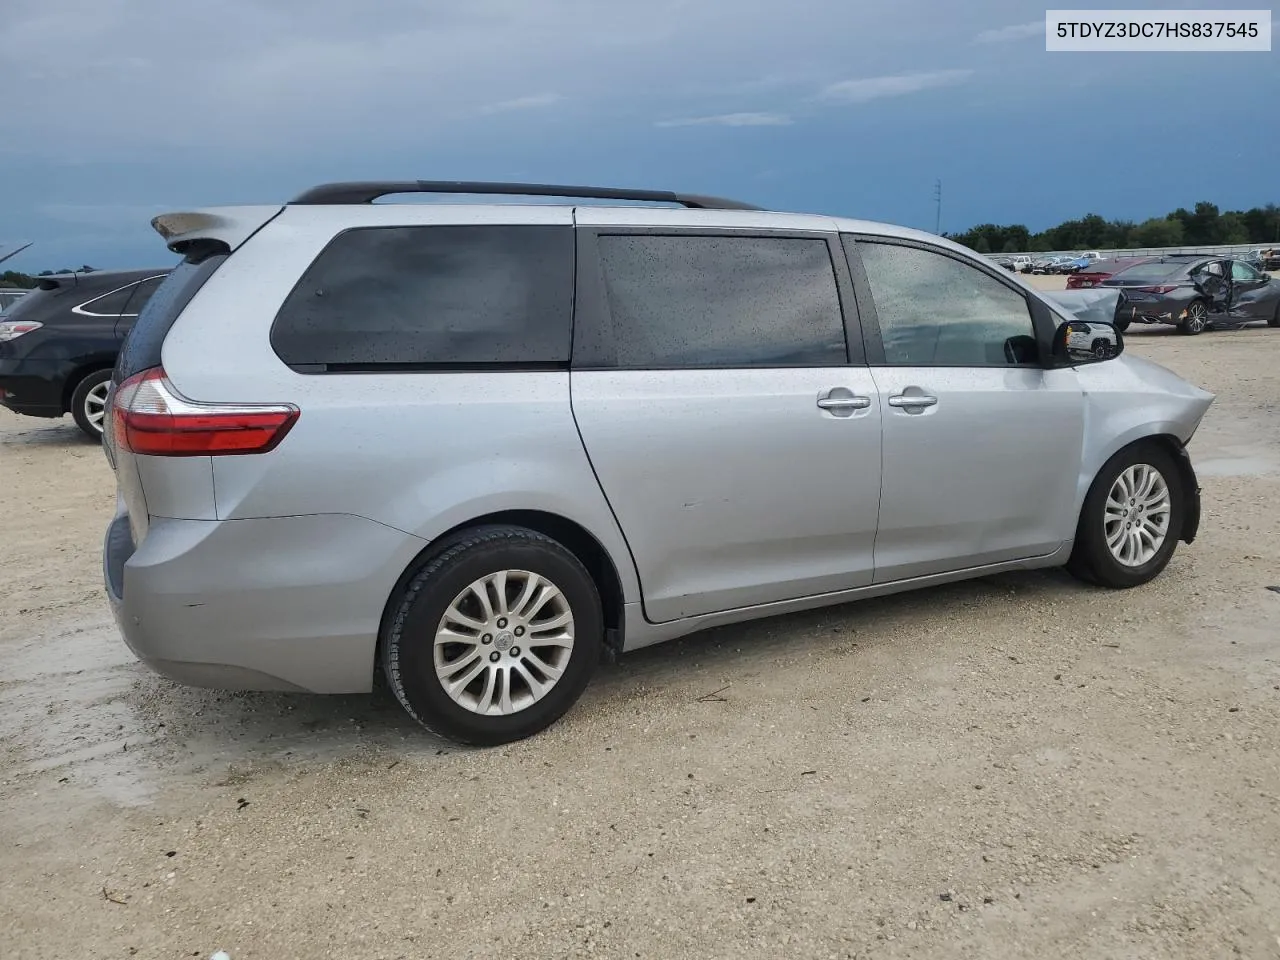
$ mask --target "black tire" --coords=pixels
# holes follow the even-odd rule
[[[603,616],[597,586],[576,556],[559,543],[535,531],[515,526],[485,526],[466,530],[444,544],[408,582],[390,609],[381,645],[382,665],[387,681],[400,703],[418,722],[440,736],[472,745],[491,746],[523,739],[551,726],[578,700],[599,663],[603,644]],[[434,647],[437,630],[449,606],[474,582],[500,571],[529,571],[549,580],[562,594],[573,617],[573,644],[559,678],[547,693],[524,708],[505,715],[481,714],[454,701],[436,674]],[[507,647],[500,655],[512,654],[517,647]]]
[[[1131,323],[1132,322],[1126,319],[1124,320],[1116,320],[1113,324],[1119,332],[1123,333],[1127,331]]]
[[[104,430],[92,420],[93,413],[104,409],[95,402],[103,399],[101,388],[110,381],[112,374],[110,369],[93,371],[82,379],[73,391],[70,403],[71,412],[77,425],[86,436],[95,441],[101,442]],[[87,409],[91,402],[95,403],[95,411]],[[105,424],[105,420],[99,416],[97,424]]]
[[[1177,328],[1178,332],[1185,335],[1197,335],[1209,327],[1208,314],[1208,308],[1204,301],[1196,300],[1187,306],[1188,316],[1178,323]]]
[[[1082,506],[1073,551],[1066,567],[1077,578],[1089,583],[1114,589],[1126,589],[1148,583],[1164,570],[1176,549],[1185,518],[1186,498],[1182,475],[1172,455],[1156,442],[1140,442],[1125,448],[1113,456],[1097,474]],[[1170,501],[1169,522],[1164,541],[1150,560],[1139,566],[1124,565],[1113,555],[1106,542],[1104,516],[1107,498],[1117,479],[1125,469],[1143,463],[1158,471],[1168,488]]]

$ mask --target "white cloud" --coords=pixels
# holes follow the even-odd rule
[[[486,105],[480,108],[479,113],[485,115],[544,108],[556,105],[565,99],[562,95],[555,93],[544,93],[540,94],[525,96]]]
[[[993,43],[1008,42],[1044,36],[1045,28],[1045,21],[1041,20],[1027,23],[1007,26],[1002,28],[987,30],[978,34],[974,42],[979,43]]]
[[[666,128],[677,127],[700,126],[750,127],[790,125],[793,121],[788,115],[768,112],[740,112],[725,114],[657,121],[654,126]]]
[[[883,76],[843,81],[829,85],[821,93],[821,99],[851,103],[863,103],[883,98],[906,95],[926,90],[956,85],[966,82],[975,72],[967,69],[946,70]]]

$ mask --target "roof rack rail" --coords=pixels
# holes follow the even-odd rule
[[[667,191],[525,183],[411,180],[407,181],[361,181],[329,183],[310,188],[289,202],[302,205],[365,204],[385,195],[408,193],[497,195],[510,196],[537,196],[672,203],[694,209],[743,210],[758,210],[762,208],[736,200]]]

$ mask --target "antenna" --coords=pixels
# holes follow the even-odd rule
[[[0,254],[0,264],[22,252],[33,245],[33,241],[22,245],[11,252],[6,254]]]
[[[941,213],[942,205],[942,182],[940,178],[936,180],[934,197],[936,205],[935,234],[940,234]]]

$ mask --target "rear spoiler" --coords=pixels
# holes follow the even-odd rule
[[[159,215],[151,221],[153,227],[165,241],[170,251],[184,256],[204,248],[214,252],[231,253],[283,210],[283,205],[207,208]]]

